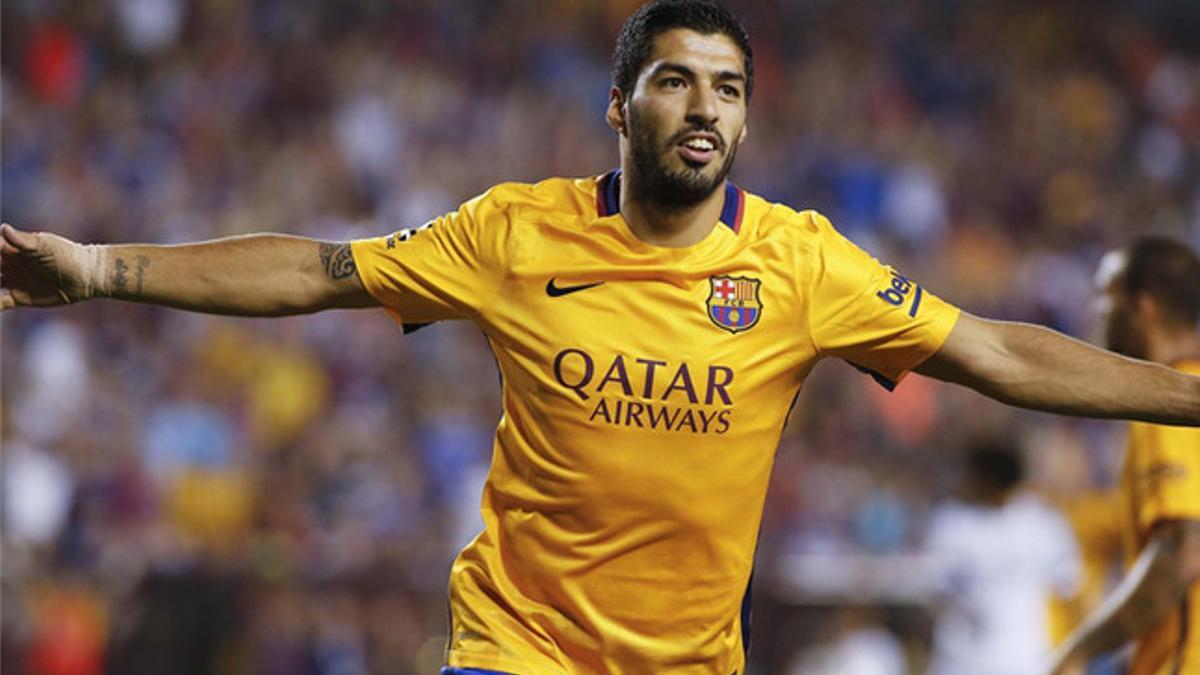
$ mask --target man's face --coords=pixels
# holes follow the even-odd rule
[[[1103,323],[1107,348],[1118,353],[1135,358],[1147,358],[1147,343],[1143,328],[1145,320],[1138,315],[1137,308],[1122,288],[1127,259],[1124,251],[1114,251],[1109,253],[1101,260],[1095,280],[1098,295],[1096,303],[1097,313]]]
[[[632,163],[632,185],[637,195],[661,206],[682,208],[703,200],[722,184],[733,163],[737,148],[746,133],[745,73],[742,53],[734,41],[722,34],[703,35],[687,29],[673,29],[656,36],[653,49],[625,106],[626,129]]]

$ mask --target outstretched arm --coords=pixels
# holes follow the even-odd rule
[[[6,224],[0,226],[0,310],[20,306],[55,306],[101,297],[156,304],[198,312],[248,316],[278,316],[309,313],[325,309],[366,307],[378,304],[361,284],[349,246],[278,234],[254,234],[185,245],[82,245],[52,234],[23,232]]]
[[[1060,673],[1073,664],[1119,648],[1144,634],[1160,623],[1172,609],[1180,607],[1190,584],[1200,578],[1200,521],[1194,520],[1165,521],[1155,529],[1138,559],[1114,592],[1063,644],[1057,652],[1050,673]]]
[[[1157,423],[1200,426],[1200,379],[1158,364],[1123,357],[1036,325],[982,319],[964,312],[940,350],[916,370],[925,375],[970,387],[983,394],[1012,405],[1061,414],[1139,420]]]

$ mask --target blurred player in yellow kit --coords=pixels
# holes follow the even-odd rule
[[[1053,672],[1059,672],[1068,665],[1137,641],[1130,675],[1178,675],[1200,673],[1200,429],[1134,423],[1130,429],[1121,483],[1125,546],[1131,567],[1117,589],[1063,644]],[[1161,238],[1145,238],[1106,257],[1097,276],[1105,308],[1107,346],[1123,354],[1165,363],[1184,372],[1200,374],[1200,258],[1184,244]]]
[[[1123,511],[1118,488],[1110,485],[1102,488],[1089,486],[1081,490],[1072,490],[1060,497],[1059,492],[1046,495],[1069,523],[1078,546],[1081,560],[1081,577],[1078,593],[1068,598],[1051,597],[1048,623],[1051,645],[1060,646],[1089,612],[1100,604],[1108,590],[1114,564],[1121,551],[1121,515]]]
[[[48,305],[107,297],[223,314],[274,316],[337,308],[384,307],[406,328],[441,319],[471,320],[488,336],[503,377],[502,410],[482,506],[485,529],[457,558],[450,575],[451,626],[445,673],[745,673],[748,627],[748,590],[765,493],[777,442],[791,403],[810,369],[824,356],[846,359],[890,388],[913,369],[1017,405],[1063,413],[1200,425],[1200,378],[1105,352],[1040,327],[979,319],[945,304],[912,279],[868,257],[813,211],[798,212],[747,193],[725,180],[747,131],[746,118],[754,81],[753,56],[746,30],[730,12],[705,0],[668,0],[647,4],[628,19],[617,41],[607,120],[618,141],[621,168],[598,177],[500,185],[425,227],[346,245],[267,233],[181,246],[83,246],[46,233],[27,233],[3,226],[3,306]]]

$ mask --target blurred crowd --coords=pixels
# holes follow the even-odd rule
[[[6,312],[2,321],[3,659],[6,673],[236,673],[338,675],[435,672],[443,657],[448,562],[481,525],[477,508],[499,406],[495,367],[483,337],[468,325],[437,325],[405,338],[383,312],[344,312],[278,320],[221,319],[133,305],[91,303],[59,310]],[[500,181],[602,173],[617,164],[615,137],[604,121],[612,41],[634,0],[348,1],[286,0],[10,0],[3,5],[0,83],[2,215],[5,221],[90,242],[178,242],[267,230],[343,240],[420,224]],[[747,140],[732,176],[744,188],[798,208],[817,208],[863,247],[973,314],[1043,323],[1085,339],[1096,337],[1089,309],[1092,271],[1102,253],[1139,233],[1162,233],[1200,243],[1200,6],[1187,2],[1068,2],[927,0],[901,3],[745,0],[736,4],[752,32],[758,77]],[[1084,498],[1111,483],[1119,458],[1121,426],[1019,412],[914,375],[890,395],[843,363],[819,366],[796,405],[780,447],[758,555],[758,595],[784,594],[772,581],[781,562],[803,554],[894,555],[918,551],[932,510],[952,495],[960,451],[979,436],[1001,436],[1028,456],[1030,486],[1061,499]]]

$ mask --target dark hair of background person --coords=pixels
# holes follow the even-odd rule
[[[753,52],[747,30],[734,14],[717,3],[706,0],[656,0],[642,6],[626,20],[617,39],[613,57],[612,76],[614,85],[626,96],[631,93],[641,69],[649,57],[654,39],[661,33],[677,28],[686,28],[704,35],[723,34],[729,37],[743,52],[746,78],[746,100],[750,100],[754,85]]]
[[[989,497],[1004,497],[1024,479],[1024,467],[1021,458],[1011,445],[995,439],[987,439],[976,442],[969,447],[964,460],[966,479],[974,488],[984,491]]]
[[[1137,239],[1129,248],[1127,264],[1120,287],[1126,298],[1132,298],[1143,293],[1153,297],[1170,320],[1185,325],[1195,325],[1200,319],[1200,257],[1184,243],[1170,238],[1158,236],[1148,236]]]

